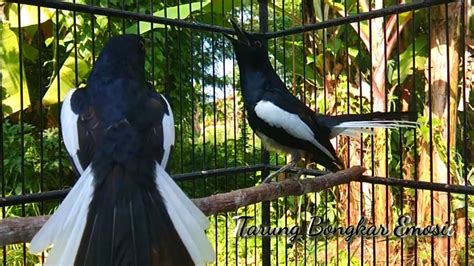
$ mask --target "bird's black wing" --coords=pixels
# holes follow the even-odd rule
[[[331,169],[336,170],[340,168],[340,161],[337,156],[333,147],[329,140],[329,132],[327,127],[318,124],[315,118],[315,113],[293,95],[285,88],[281,88],[281,84],[273,82],[267,84],[266,88],[260,99],[256,104],[254,109],[257,117],[274,128],[269,128],[268,132],[277,143],[287,143],[291,147],[295,147],[296,142],[300,144],[298,148],[302,149],[301,145],[307,146],[303,150],[309,151],[319,157],[323,165]]]
[[[85,89],[73,89],[66,96],[61,109],[61,128],[63,140],[77,174],[80,176],[91,162],[97,148],[100,144],[103,134],[103,125],[96,115],[95,109],[88,105]]]
[[[80,176],[93,159],[96,150],[101,144],[104,130],[104,126],[96,114],[95,109],[88,104],[84,89],[72,89],[65,98],[61,111],[62,133],[65,145],[77,174]],[[146,104],[149,115],[156,118],[152,122],[145,130],[147,131],[145,135],[149,144],[154,148],[153,158],[165,169],[168,165],[171,152],[175,139],[175,134],[173,116],[170,106],[166,99],[161,95],[155,92],[150,92],[150,97]]]
[[[153,147],[154,153],[153,155],[156,160],[165,170],[169,164],[169,160],[175,140],[175,132],[173,114],[170,105],[164,96],[155,92],[151,92],[150,97],[146,105],[147,113],[156,118],[152,122],[152,126],[147,129],[146,138],[148,143]]]

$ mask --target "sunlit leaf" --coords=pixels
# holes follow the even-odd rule
[[[9,28],[8,24],[0,24],[0,86],[2,91],[3,105],[3,113],[4,117],[21,110],[22,98],[23,100],[23,108],[26,108],[30,106],[30,102],[27,84],[24,72],[24,67],[21,71],[23,79],[20,78],[19,46],[17,37],[13,31]],[[21,90],[23,93],[23,97],[21,97]]]
[[[359,50],[355,48],[349,47],[348,48],[348,52],[351,57],[356,58],[359,52]]]
[[[191,13],[201,9],[201,7],[205,7],[211,3],[211,1],[207,1],[203,2],[194,2],[190,4],[183,4],[166,8],[153,13],[154,16],[159,17],[165,17],[171,19],[184,19],[188,18]],[[151,22],[139,22],[139,24],[134,24],[128,28],[127,27],[126,33],[137,33],[137,29],[138,25],[140,29],[140,34],[146,33],[151,30]],[[158,29],[166,27],[162,24],[153,24],[153,29]]]
[[[55,14],[54,9],[40,8],[40,21],[38,18],[38,7],[30,5],[20,5],[20,19],[21,27],[26,27],[39,24],[37,22],[43,23],[51,19],[51,17]],[[19,28],[18,13],[18,4],[11,3],[7,6],[6,11],[6,15],[9,21],[11,28]]]
[[[316,67],[321,71],[319,72],[323,72],[324,64],[324,56],[325,58],[324,54],[320,53],[322,54],[318,54],[316,58]]]
[[[64,97],[69,90],[76,87],[75,61],[75,57],[71,54],[65,61],[60,69],[59,74],[60,81],[59,82],[59,101],[63,101]],[[58,103],[58,76],[56,76],[52,82],[45,95],[43,98],[43,105],[52,105]],[[82,83],[86,78],[90,70],[90,66],[85,60],[78,58],[77,61],[77,68],[78,84]]]

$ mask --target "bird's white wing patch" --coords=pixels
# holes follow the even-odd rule
[[[201,265],[203,266],[214,261],[215,257],[213,249],[206,235],[204,230],[208,228],[209,224],[209,220],[184,193],[158,163],[156,166],[156,176],[155,181],[165,204],[168,213],[178,234],[193,260],[196,265]]]
[[[163,128],[163,144],[164,152],[162,160],[160,164],[164,169],[167,165],[169,158],[172,146],[174,145],[175,141],[175,133],[174,120],[172,110],[168,102],[164,96],[160,95],[166,103],[169,114],[165,114],[163,118],[162,124]]]
[[[84,170],[81,165],[81,164],[77,155],[77,151],[79,150],[79,140],[77,127],[78,115],[74,113],[71,107],[71,98],[76,89],[74,88],[69,91],[64,100],[61,110],[60,118],[61,122],[61,130],[63,138],[64,143],[68,152],[71,157],[76,168],[79,172],[79,174],[82,174]]]
[[[49,245],[54,245],[47,258],[45,265],[73,265],[80,242],[86,225],[89,206],[93,196],[94,187],[93,182],[94,177],[90,165],[83,173],[77,182],[56,211],[49,219],[46,223],[33,238],[30,244],[29,252],[33,254],[39,253],[45,250]]]
[[[289,134],[299,139],[303,140],[308,141],[313,144],[322,151],[328,156],[332,159],[335,160],[334,156],[322,145],[314,138],[314,134],[310,127],[306,123],[300,119],[298,115],[286,111],[277,106],[270,102],[261,100],[257,103],[254,109],[258,117],[264,121],[268,124],[274,127],[278,127],[283,129]]]

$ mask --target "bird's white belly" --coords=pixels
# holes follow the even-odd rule
[[[260,132],[256,132],[257,136],[261,139],[263,144],[265,148],[271,151],[282,152],[287,153],[291,153],[295,151],[296,150],[291,148],[280,144],[274,140]]]

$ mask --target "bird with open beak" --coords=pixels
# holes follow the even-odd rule
[[[332,116],[316,113],[294,96],[287,88],[272,66],[269,59],[267,41],[264,35],[246,32],[239,27],[236,21],[231,20],[235,33],[236,38],[226,34],[226,38],[230,40],[233,46],[240,72],[240,85],[249,124],[267,149],[283,152],[292,156],[291,162],[269,175],[263,182],[269,182],[272,177],[296,165],[302,158],[306,158],[306,163],[317,163],[334,172],[345,168],[344,164],[338,157],[332,145],[330,140],[338,135],[344,135],[359,138],[361,133],[372,133],[371,128],[388,128],[392,129],[405,128],[415,128],[417,123],[409,120],[414,117],[412,113],[404,112],[357,114]]]

